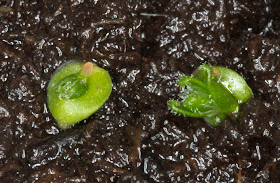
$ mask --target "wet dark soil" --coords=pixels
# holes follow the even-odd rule
[[[1,0],[0,5],[0,179],[2,183],[23,182],[144,182],[280,182],[280,176],[280,11],[280,3],[276,0],[214,0],[202,1],[180,0],[114,0],[58,0],[54,1],[42,0]],[[177,79],[183,75],[189,75],[202,63],[225,66],[234,70],[243,76],[253,91],[254,96],[247,104],[242,106],[238,117],[226,119],[218,128],[209,127],[202,119],[173,115],[168,109],[166,103],[168,99],[176,97],[178,93]],[[106,104],[96,113],[71,129],[64,131],[60,130],[47,107],[46,100],[46,90],[52,74],[59,66],[71,59],[91,61],[109,71],[113,82],[113,92]]]

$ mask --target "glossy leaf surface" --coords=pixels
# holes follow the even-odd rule
[[[71,62],[63,66],[53,75],[49,83],[48,90],[48,97],[47,95],[48,106],[53,116],[58,123],[61,129],[66,129],[70,127],[78,122],[87,118],[99,109],[106,102],[110,95],[112,90],[112,84],[110,76],[107,71],[101,68],[94,65],[93,66],[92,70],[88,73],[82,69],[85,63],[81,62]]]
[[[205,119],[209,124],[213,126],[217,126],[221,121],[225,120],[227,116],[233,113],[235,114],[238,113],[239,108],[239,104],[243,103],[249,100],[252,96],[252,92],[250,88],[242,77],[238,74],[232,70],[227,68],[218,66],[212,67],[208,64],[204,64],[195,71],[191,77],[184,76],[179,79],[178,83],[180,87],[185,88],[186,91],[182,94],[182,101],[172,100],[168,101],[168,106],[173,112],[187,116],[192,117],[201,117]]]

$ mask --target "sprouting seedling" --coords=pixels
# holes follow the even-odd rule
[[[94,113],[106,102],[110,95],[112,90],[112,82],[110,76],[107,71],[97,66],[90,62],[85,62],[72,61],[67,64],[61,67],[52,77],[49,83],[47,97],[47,101],[50,111],[57,122],[60,128],[66,129],[79,122],[87,118]]]
[[[252,91],[243,78],[239,74],[232,70],[224,67],[218,66],[212,66],[205,64],[199,67],[190,77],[186,76],[181,77],[178,82],[179,86],[184,89],[184,93],[182,93],[181,97],[182,101],[174,100],[172,99],[168,101],[168,105],[169,109],[175,113],[180,114],[191,117],[200,117],[205,119],[210,125],[215,126],[219,125],[221,121],[225,120],[230,114],[237,114],[239,110],[239,105],[248,101],[252,96]]]

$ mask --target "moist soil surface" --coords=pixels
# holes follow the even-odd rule
[[[58,0],[54,1],[42,0],[1,0],[0,6],[0,183],[47,182],[114,182],[121,183],[142,182],[276,182],[280,182],[280,15],[280,1],[274,0],[210,0],[206,1],[174,0],[114,0]],[[203,119],[186,117],[173,114],[166,108],[168,99],[177,97],[179,92],[177,81],[182,75],[189,75],[203,63],[228,67],[242,75],[253,91],[254,97],[246,104],[241,107],[239,117],[230,117],[215,128],[209,126]],[[102,108],[93,115],[70,129],[64,131],[59,129],[47,106],[47,86],[52,75],[57,68],[72,59],[91,61],[110,72],[113,83],[113,90],[109,99]]]

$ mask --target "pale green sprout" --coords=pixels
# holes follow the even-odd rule
[[[182,100],[180,101],[172,99],[168,101],[168,105],[169,109],[175,113],[191,117],[203,118],[207,122],[212,126],[217,126],[231,114],[236,114],[239,112],[239,108],[240,104],[247,102],[252,96],[252,91],[243,78],[239,74],[232,70],[225,67],[217,66],[212,66],[205,64],[199,67],[193,74],[192,76],[184,76],[179,79],[178,83],[180,87],[185,89],[187,91],[181,96]]]
[[[71,62],[61,67],[52,77],[49,83],[47,94],[47,100],[48,106],[54,118],[57,122],[59,127],[63,129],[66,129],[83,120],[87,118],[97,111],[106,102],[110,95],[112,90],[112,82],[109,73],[103,69],[97,66],[90,62],[85,62],[71,61]]]

